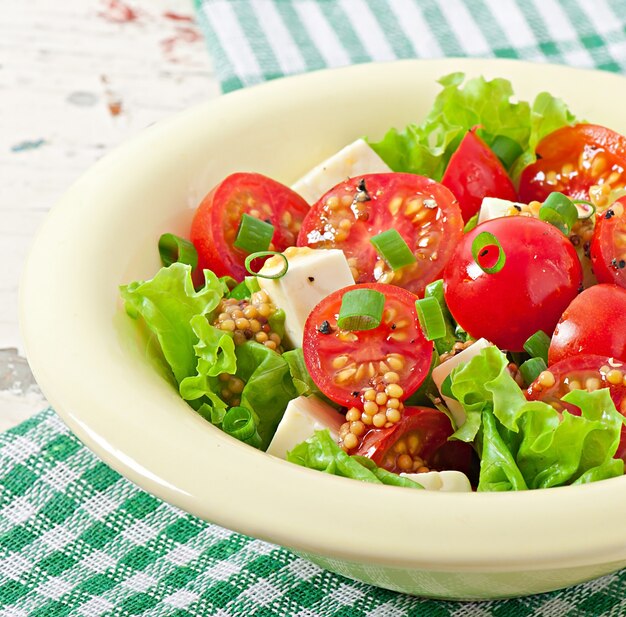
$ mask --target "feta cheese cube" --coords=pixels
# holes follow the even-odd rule
[[[526,204],[497,198],[485,197],[482,202],[479,214],[478,223],[479,224],[489,220],[507,216],[511,208],[516,206],[520,207]]]
[[[280,458],[285,459],[288,451],[292,449],[298,444],[313,436],[316,430],[329,429],[332,438],[338,441],[340,428],[345,419],[338,411],[315,396],[306,397],[302,396],[290,401],[268,448],[267,453]]]
[[[292,185],[292,189],[298,193],[311,205],[333,187],[349,178],[370,173],[383,173],[392,171],[371,147],[362,139],[358,139],[315,167]]]
[[[285,328],[287,341],[294,347],[301,347],[305,322],[313,308],[324,298],[337,290],[355,283],[343,251],[336,249],[311,249],[307,247],[290,247],[283,252],[289,264],[288,272],[283,277],[276,279],[258,278],[259,286],[265,290],[274,304],[286,312]],[[266,261],[260,273],[268,275],[285,267],[283,259],[277,256]]]

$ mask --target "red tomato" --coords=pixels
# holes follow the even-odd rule
[[[483,197],[493,197],[513,201],[517,201],[517,194],[512,182],[505,169],[496,155],[476,134],[474,128],[465,135],[458,148],[451,157],[441,182],[445,186],[456,196],[459,202],[463,218],[466,222],[479,211]]]
[[[581,412],[577,406],[561,401],[562,397],[573,389],[595,390],[601,388],[609,388],[611,397],[617,409],[622,415],[626,415],[626,386],[623,379],[626,374],[626,368],[623,362],[607,356],[583,354],[568,358],[550,366],[549,370],[555,378],[554,386],[548,387],[542,386],[538,379],[530,385],[527,391],[527,400],[542,400],[552,405],[558,410],[565,409],[574,415],[580,416]],[[626,462],[626,426],[622,426],[620,444],[614,458],[623,458]]]
[[[615,285],[599,284],[585,290],[572,301],[563,313],[554,331],[549,350],[549,365],[580,354],[593,354],[626,359],[626,323],[624,319],[626,312],[626,290]]]
[[[579,124],[561,128],[549,134],[538,144],[536,151],[538,160],[524,169],[520,178],[519,195],[522,201],[529,202],[533,200],[544,201],[551,192],[558,191],[575,198],[588,199],[590,187],[597,184],[610,184],[613,189],[622,188],[626,183],[626,138],[608,128],[591,124]]]
[[[463,223],[458,203],[450,191],[433,180],[413,174],[391,173],[387,174],[372,174],[347,180],[330,190],[313,206],[303,222],[297,245],[315,248],[340,248],[346,254],[357,283],[377,282],[395,284],[421,296],[426,285],[438,278],[462,235]],[[370,240],[373,236],[393,228],[399,232],[417,259],[416,263],[401,268],[394,272],[377,253]]]
[[[247,253],[233,246],[243,213],[271,223],[274,227],[271,250],[282,251],[288,247],[294,245],[303,219],[310,207],[300,196],[284,185],[260,174],[252,173],[235,173],[224,179],[206,196],[197,209],[191,227],[190,237],[198,253],[199,260],[198,269],[210,268],[219,276],[229,275],[238,280],[242,280],[247,274],[244,264]]]
[[[470,444],[455,440],[447,441],[454,432],[448,417],[438,410],[420,407],[406,407],[400,422],[386,429],[371,429],[364,437],[355,454],[370,458],[379,466],[396,473],[404,472],[410,473],[424,467],[433,470],[459,470],[473,477],[473,450]]]
[[[415,306],[416,297],[409,292],[395,286],[374,283],[347,287],[334,292],[321,301],[313,310],[304,325],[303,348],[305,362],[312,379],[324,394],[341,405],[350,406],[358,402],[362,390],[381,383],[383,375],[391,370],[400,376],[399,384],[404,391],[401,400],[411,395],[423,382],[429,371],[433,350],[433,343],[426,340],[419,324]],[[379,326],[371,330],[357,331],[344,331],[336,326],[343,295],[349,290],[362,288],[377,290],[386,296],[383,318]]]
[[[444,293],[447,304],[454,318],[473,338],[484,337],[503,349],[511,351],[522,351],[525,340],[539,329],[551,334],[563,311],[577,294],[582,280],[581,266],[572,244],[558,229],[537,219],[519,216],[494,219],[481,224],[465,235],[444,272]],[[500,271],[490,274],[483,271],[472,256],[472,242],[480,232],[489,232],[498,239],[506,256],[505,264]],[[490,246],[483,249],[480,259],[484,259],[483,266],[489,267],[493,265],[490,261],[497,257],[497,247]]]
[[[597,218],[590,249],[590,254],[594,273],[599,283],[611,283],[626,288],[626,213],[624,207],[626,203],[626,198],[622,197],[605,212]]]

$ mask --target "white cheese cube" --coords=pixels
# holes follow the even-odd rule
[[[471,492],[472,488],[468,477],[462,472],[450,470],[444,471],[433,471],[422,473],[401,473],[400,475],[408,478],[422,485],[426,490],[448,492]]]
[[[338,411],[315,396],[306,397],[302,396],[290,401],[282,419],[266,452],[280,458],[285,459],[288,451],[314,435],[315,431],[329,429],[331,435],[337,442],[339,435],[339,430],[345,419]]]
[[[343,251],[336,249],[311,249],[307,247],[290,247],[283,252],[289,263],[288,271],[283,277],[276,279],[258,278],[259,286],[265,290],[274,304],[286,312],[285,331],[287,340],[294,347],[302,347],[304,323],[312,310],[324,297],[337,290],[355,283]],[[275,271],[279,271],[285,266],[282,257],[276,256],[268,259],[259,273],[270,274]]]
[[[349,178],[370,173],[386,173],[392,171],[371,147],[362,139],[358,139],[318,165],[297,181],[290,187],[296,192],[300,194],[311,206],[323,195],[333,187]]]
[[[445,380],[452,370],[458,366],[469,361],[474,357],[479,354],[481,350],[494,345],[482,337],[459,353],[445,361],[433,369],[432,374],[432,378],[440,393],[442,385]],[[457,428],[463,425],[466,419],[466,415],[463,407],[459,402],[441,394],[442,398],[450,411],[455,422]]]
[[[479,214],[478,223],[479,224],[489,220],[507,216],[511,208],[516,206],[520,207],[526,204],[497,198],[485,197],[482,202]]]

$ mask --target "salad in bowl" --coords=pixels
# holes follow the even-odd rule
[[[180,396],[208,421],[239,440],[299,465],[363,481],[442,491],[512,491],[586,483],[623,475],[626,456],[626,336],[621,317],[626,301],[626,171],[626,138],[611,130],[576,118],[562,101],[544,92],[531,103],[513,101],[512,87],[505,79],[469,79],[457,72],[440,79],[442,89],[423,123],[389,131],[380,142],[360,138],[314,168],[291,187],[256,172],[234,172],[218,183],[198,205],[187,237],[166,233],[157,242],[163,266],[152,279],[120,287],[128,315],[145,323],[156,339]]]

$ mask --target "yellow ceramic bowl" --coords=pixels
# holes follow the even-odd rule
[[[510,61],[449,59],[358,66],[285,79],[221,97],[158,124],[103,159],[78,181],[53,209],[38,236],[24,272],[21,299],[22,327],[31,366],[46,396],[76,435],[108,464],[144,489],[205,520],[284,546],[332,571],[382,587],[426,596],[453,599],[498,598],[553,590],[605,574],[626,566],[626,477],[589,485],[509,494],[444,494],[365,484],[304,469],[261,453],[225,435],[193,412],[150,360],[135,324],[123,314],[117,285],[152,276],[159,266],[156,242],[162,232],[186,233],[194,207],[213,185],[233,171],[257,171],[288,183],[359,135],[379,137],[390,128],[423,118],[439,88],[435,79],[451,71],[511,79],[520,98],[530,98],[543,89],[565,98],[578,116],[626,132],[626,80],[616,75]]]

